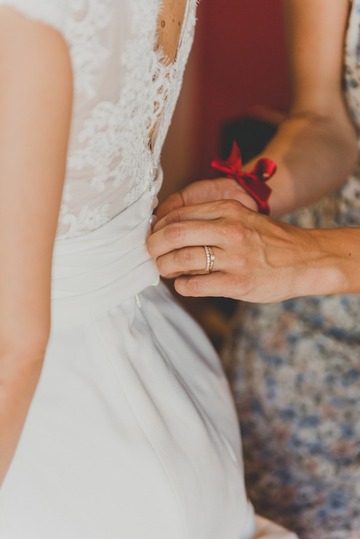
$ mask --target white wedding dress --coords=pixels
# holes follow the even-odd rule
[[[74,72],[75,100],[66,181],[54,254],[52,302],[53,326],[43,371],[18,448],[0,493],[0,539],[214,539],[291,538],[291,534],[255,518],[244,488],[241,448],[236,417],[224,374],[217,358],[204,335],[159,282],[158,270],[146,251],[145,241],[162,176],[159,164],[160,153],[179,92],[195,26],[196,0],[188,0],[176,62],[166,66],[156,49],[157,23],[162,0],[0,0],[0,4],[15,8],[23,14],[59,29],[69,46]],[[156,126],[152,149],[148,143]]]

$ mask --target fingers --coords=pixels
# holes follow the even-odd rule
[[[243,193],[241,187],[232,179],[222,178],[207,180],[199,180],[188,185],[180,191],[172,195],[163,202],[157,209],[156,215],[159,221],[172,211],[185,206],[191,206],[204,203],[228,199],[237,199],[242,197]]]
[[[155,223],[153,228],[153,232],[157,232],[162,229],[172,224],[177,223],[188,221],[203,220],[213,220],[218,219],[221,215],[217,208],[213,208],[211,204],[203,204],[203,205],[184,207],[174,210],[168,214],[163,218]]]
[[[245,208],[240,202],[233,200],[223,200],[219,201],[211,202],[189,206],[179,207],[168,214],[160,220],[158,220],[153,228],[153,232],[156,232],[169,225],[185,221],[196,220],[215,220],[225,216],[231,216],[239,214]]]
[[[156,260],[163,255],[172,251],[181,249],[187,247],[197,247],[207,245],[215,247],[220,247],[223,242],[223,238],[222,227],[218,226],[217,221],[212,220],[208,221],[194,221],[178,222],[167,226],[149,236],[147,242],[147,246],[151,256]]]
[[[234,297],[236,288],[231,277],[225,273],[221,272],[216,272],[206,275],[184,276],[178,277],[175,281],[175,290],[181,295],[187,297]]]
[[[160,204],[156,211],[156,216],[158,221],[160,220],[168,214],[177,209],[185,205],[181,190],[180,192],[173,194],[167,198],[164,202]]]
[[[184,202],[184,206],[188,206],[192,205],[201,204],[208,202],[220,200],[227,198],[226,193],[229,183],[236,186],[236,185],[233,179],[219,178],[217,179],[205,179],[194,182],[185,187],[182,191],[182,195]]]
[[[258,214],[245,208],[240,202],[232,201],[221,201],[194,206],[180,208],[172,212],[159,223],[155,225],[153,234],[149,236],[147,245],[151,256],[156,260],[161,256],[171,251],[184,248],[208,245],[217,248],[224,249],[231,243],[237,244],[249,235],[249,226],[243,226],[245,222],[260,218]]]
[[[197,275],[208,274],[207,267],[207,256],[204,247],[187,247],[183,249],[173,251],[157,258],[157,263],[160,274],[165,278],[172,279],[182,275]],[[213,271],[218,271],[222,269],[221,262],[221,252],[219,249],[212,247],[212,251],[215,257]]]

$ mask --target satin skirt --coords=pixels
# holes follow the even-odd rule
[[[151,208],[151,198],[149,193],[126,212],[99,230],[84,237],[57,243],[54,256],[53,301],[53,327],[42,374],[16,453],[0,493],[0,539],[249,539],[255,537],[255,519],[245,491],[240,437],[235,413],[227,382],[218,358],[204,335],[195,323],[177,304],[159,280],[158,274],[145,249],[145,240]],[[287,535],[271,535],[271,529],[257,537],[287,537]]]

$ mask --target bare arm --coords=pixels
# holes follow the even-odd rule
[[[176,288],[181,294],[199,296],[216,295],[266,303],[299,296],[341,293],[360,293],[360,257],[359,253],[360,229],[314,230],[303,230],[270,220],[244,208],[239,202],[255,210],[255,203],[232,180],[218,179],[195,183],[169,198],[159,209],[159,220],[148,242],[150,252],[157,261],[162,276],[176,278]],[[275,217],[311,203],[340,186],[354,167],[357,156],[355,132],[347,113],[341,90],[344,43],[350,4],[347,0],[284,0],[288,26],[291,70],[294,91],[292,108],[279,132],[263,153],[278,163],[278,171],[271,183],[273,194],[270,200],[271,213]],[[203,245],[211,245],[216,256],[215,271],[212,275],[202,275],[205,265]]]
[[[222,296],[258,303],[271,303],[302,296],[343,293],[360,293],[360,279],[359,275],[360,257],[358,246],[360,241],[360,229],[338,229],[310,230],[292,226],[266,217],[248,209],[237,201],[216,201],[177,209],[172,211],[155,225],[154,232],[148,239],[148,249],[157,262],[161,275],[167,278],[175,278],[176,291],[185,296]],[[211,245],[215,258],[214,273],[205,274],[206,259],[203,245]]]
[[[6,472],[14,452],[41,370],[50,328],[50,290],[52,253],[64,179],[72,100],[72,73],[67,46],[58,32],[40,23],[31,21],[5,6],[0,11],[0,261],[0,484]]]
[[[275,160],[278,165],[278,172],[270,182],[273,192],[270,202],[271,215],[277,217],[316,201],[326,194],[335,190],[343,183],[354,168],[358,155],[355,131],[347,113],[342,91],[342,81],[344,46],[350,4],[348,0],[283,0],[288,31],[289,59],[293,90],[292,106],[286,119],[277,134],[262,154]],[[245,194],[233,180],[221,178],[217,180],[205,180],[193,183],[171,197],[161,205],[157,213],[160,219],[172,210],[182,206],[224,199],[235,199],[256,210],[256,203]]]
[[[350,4],[348,0],[283,0],[287,26],[290,71],[293,89],[293,97],[291,109],[279,132],[267,147],[264,153],[278,162],[278,172],[272,181],[271,214],[276,217],[301,207],[306,206],[338,188],[353,170],[357,157],[356,135],[348,115],[342,92],[343,60],[345,39],[348,22]]]

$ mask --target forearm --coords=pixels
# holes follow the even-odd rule
[[[287,30],[289,73],[292,86],[292,107],[286,121],[281,127],[278,134],[266,149],[266,154],[277,162],[279,167],[278,174],[270,181],[274,191],[270,201],[271,215],[277,217],[315,202],[325,195],[334,191],[344,182],[355,166],[357,157],[356,136],[346,107],[342,90],[342,84],[344,68],[344,49],[350,12],[350,3],[346,0],[284,0],[285,24]]]
[[[306,231],[310,234],[310,244],[315,245],[314,249],[309,251],[304,257],[303,271],[300,271],[297,277],[297,295],[321,295],[336,294],[340,293],[345,294],[360,294],[360,257],[358,248],[360,241],[360,229],[356,228],[339,228],[337,229],[327,229]]]
[[[339,120],[329,117],[324,117],[303,113],[295,113],[289,115],[280,128],[278,133],[266,148],[262,155],[272,159],[278,164],[278,171],[270,183],[273,191],[270,201],[270,209],[272,217],[279,217],[299,208],[307,206],[315,202],[325,195],[335,191],[346,179],[355,167],[358,153],[355,133],[350,121]]]
[[[40,375],[43,361],[44,353],[40,351],[35,353],[29,350],[26,356],[24,351],[20,352],[15,350],[11,352],[2,352],[0,359],[0,486],[4,478],[13,457]]]

